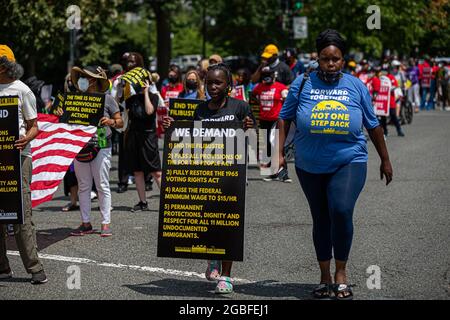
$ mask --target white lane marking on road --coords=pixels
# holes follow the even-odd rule
[[[71,257],[56,255],[45,254],[39,253],[39,258],[43,259],[67,262],[79,264],[85,264],[94,265],[102,267],[106,267],[122,269],[127,269],[139,271],[143,271],[152,273],[156,273],[169,275],[173,275],[183,277],[195,277],[205,279],[204,274],[199,273],[195,272],[178,270],[172,269],[166,269],[158,267],[141,266],[120,264],[113,263],[99,262],[94,260],[83,258]],[[246,283],[253,283],[256,281],[252,281],[245,279],[233,278],[235,282]],[[7,254],[13,256],[20,256],[19,251],[7,251]]]

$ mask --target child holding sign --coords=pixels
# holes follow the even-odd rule
[[[209,67],[206,77],[206,82],[207,90],[211,97],[211,99],[200,104],[196,109],[193,120],[205,121],[240,122],[244,122],[244,129],[253,128],[255,121],[250,106],[246,102],[229,97],[228,95],[231,89],[232,83],[231,73],[225,64],[216,64]],[[233,280],[231,276],[232,261],[208,261],[208,266],[205,275],[208,280],[213,281],[218,281],[215,292],[219,294],[227,294],[233,292]],[[169,117],[165,117],[163,121],[163,126],[167,129],[174,120]]]

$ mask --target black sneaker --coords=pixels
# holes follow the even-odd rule
[[[31,284],[37,285],[38,284],[43,284],[47,282],[48,282],[48,280],[44,271],[43,270],[32,274]]]
[[[147,211],[148,209],[148,204],[149,203],[145,202],[140,201],[139,203],[134,206],[131,210],[131,212],[136,212]]]
[[[0,279],[5,280],[3,279],[8,279],[12,278],[13,274],[12,270],[9,267],[8,269],[0,272]]]
[[[123,193],[127,191],[128,189],[127,185],[119,185],[117,191],[117,193]]]
[[[398,131],[398,136],[400,137],[404,137],[405,135],[403,131]]]
[[[83,236],[87,234],[91,234],[94,233],[94,229],[93,229],[92,225],[87,226],[87,227],[83,224],[81,224],[78,228],[70,233],[71,236]]]
[[[291,183],[293,179],[289,178],[287,169],[284,168],[278,172],[278,180],[282,182],[289,183]]]

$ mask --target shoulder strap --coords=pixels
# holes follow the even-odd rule
[[[310,70],[306,70],[308,71],[305,71],[304,76],[301,83],[299,90],[298,97],[298,103],[300,106],[300,97],[303,89],[306,82],[309,78],[310,72]]]

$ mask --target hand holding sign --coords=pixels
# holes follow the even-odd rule
[[[253,118],[252,120],[248,115],[244,120],[244,130],[251,129],[249,128],[253,128],[254,124]]]
[[[174,120],[172,117],[168,116],[164,116],[163,119],[162,124],[164,129],[168,129],[171,125]]]
[[[25,149],[25,148],[28,144],[30,142],[26,136],[22,136],[18,139],[20,140],[16,140],[14,146],[21,151]]]

